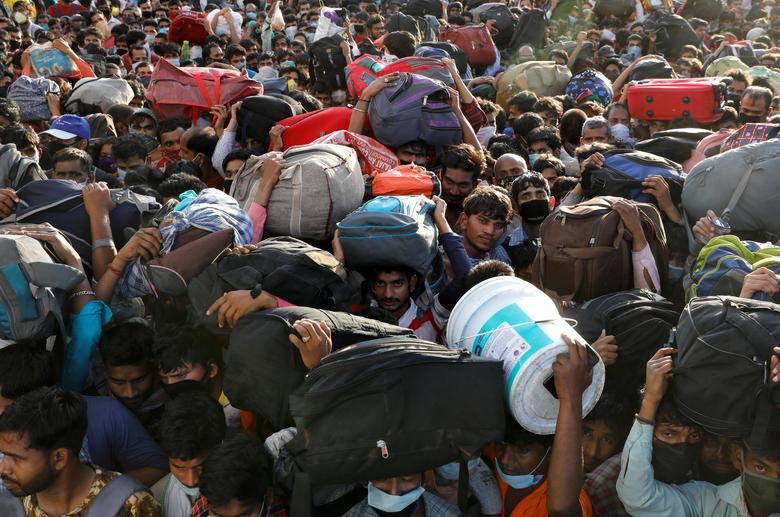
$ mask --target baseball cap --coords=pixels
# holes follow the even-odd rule
[[[89,140],[91,135],[88,122],[83,118],[76,115],[66,114],[55,119],[48,130],[42,132],[41,134],[47,134],[61,140],[68,140],[77,137],[81,139]]]

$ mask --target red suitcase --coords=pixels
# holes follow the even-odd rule
[[[463,49],[467,56],[469,64],[474,67],[483,67],[488,66],[494,63],[496,59],[496,50],[490,32],[484,24],[458,27],[454,26],[441,29],[439,37],[440,41],[447,41]]]
[[[630,115],[634,118],[641,120],[672,120],[680,118],[690,118],[701,124],[710,124],[719,120],[722,116],[726,95],[726,85],[721,79],[713,78],[682,78],[678,79],[652,79],[641,81],[629,87],[628,92],[628,104]]]
[[[282,134],[283,150],[300,145],[306,145],[323,136],[339,130],[348,130],[353,108],[341,107],[332,107],[298,115],[282,120],[277,123],[287,128]],[[368,124],[366,117],[365,127]]]
[[[186,40],[190,42],[190,45],[203,45],[206,39],[209,34],[203,24],[207,17],[205,13],[194,11],[183,11],[176,16],[171,25],[168,34],[168,40],[181,45]]]

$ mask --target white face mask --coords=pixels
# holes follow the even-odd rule
[[[193,498],[200,496],[200,491],[199,487],[191,487],[193,488],[188,487],[183,484],[172,474],[171,477],[171,481],[177,488],[188,496],[188,497]]]
[[[479,129],[477,133],[477,138],[479,142],[483,147],[487,147],[488,143],[492,137],[496,134],[496,126],[484,126]]]
[[[146,43],[149,45],[153,45],[155,41],[155,35],[147,35],[146,38]]]
[[[293,39],[295,35],[298,31],[296,26],[290,26],[292,27],[287,27],[284,31],[288,39],[291,40]]]

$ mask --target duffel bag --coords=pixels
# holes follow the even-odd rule
[[[382,172],[398,167],[399,161],[396,155],[389,149],[381,143],[370,137],[344,130],[339,130],[323,136],[313,141],[312,144],[332,144],[348,146],[355,150],[364,176],[367,176],[377,171]]]
[[[354,60],[346,66],[345,71],[346,86],[350,97],[356,99],[360,97],[367,86],[376,79],[381,71],[387,65],[376,56],[369,54],[364,54]]]
[[[168,41],[182,45],[185,40],[189,41],[191,45],[197,45],[202,46],[209,34],[203,23],[208,19],[206,13],[191,10],[180,12],[173,20],[169,30],[168,37]]]
[[[164,59],[160,59],[155,68],[145,95],[150,106],[161,119],[180,118],[197,123],[198,118],[216,105],[229,105],[246,97],[263,94],[262,84],[236,71],[212,68],[184,67],[177,67]]]
[[[379,73],[379,77],[385,76],[394,73],[401,72],[417,74],[439,81],[450,87],[454,86],[454,81],[448,69],[439,59],[417,56],[405,57],[383,67]]]
[[[619,215],[611,206],[620,198],[608,197],[597,197],[574,206],[563,206],[543,222],[540,230],[542,244],[537,253],[532,267],[534,284],[549,294],[560,299],[582,302],[607,294],[628,290],[634,287],[633,265],[627,233]],[[661,280],[666,277],[667,251],[665,234],[658,209],[651,204],[637,203],[645,237],[653,253]]]
[[[106,113],[110,107],[116,105],[128,105],[134,96],[133,90],[125,79],[109,77],[89,78],[80,79],[74,86],[64,105],[65,111],[70,114],[84,116],[96,113]]]
[[[535,49],[540,49],[545,46],[546,32],[549,22],[545,11],[539,8],[535,8],[523,13],[515,25],[514,32],[509,44],[509,48],[511,52],[516,52],[522,45],[529,45]]]
[[[282,134],[283,151],[295,146],[300,146],[309,144],[320,138],[337,131],[348,130],[353,108],[341,107],[331,107],[290,117],[279,121],[278,124],[287,127]]]
[[[249,147],[264,149],[269,146],[269,130],[281,121],[294,116],[293,108],[285,101],[276,97],[267,95],[258,95],[245,98],[241,103],[241,107],[238,110],[238,130],[237,139],[243,143],[249,138],[255,140],[255,145]]]
[[[331,240],[336,227],[336,223],[361,205],[364,192],[364,183],[356,152],[347,146],[324,144],[291,147],[281,155],[285,163],[278,183],[273,190],[267,208],[265,231],[268,235],[287,236],[320,242]],[[259,170],[266,155],[251,157],[234,179],[230,193],[245,210],[249,208],[262,181]]]
[[[767,243],[759,243],[752,241],[741,241],[737,235],[723,235],[711,238],[699,253],[691,273],[691,284],[688,294],[689,298],[720,295],[739,296],[746,275],[759,268],[765,267],[780,274],[780,248]],[[751,297],[756,300],[773,301],[772,297],[762,292],[757,292]]]
[[[689,0],[684,4],[681,15],[688,19],[695,18],[700,18],[706,20],[714,20],[719,19],[723,9],[723,2],[720,0]]]
[[[425,277],[438,253],[438,233],[432,217],[435,204],[424,196],[419,196],[382,196],[374,198],[347,216],[338,224],[339,236],[342,245],[347,266],[353,268],[394,267],[405,266]]]
[[[765,66],[752,66],[748,71],[749,75],[754,80],[758,78],[766,79],[770,84],[774,91],[780,91],[780,72],[774,69],[771,69]]]
[[[463,134],[460,123],[449,105],[449,91],[444,83],[415,74],[402,73],[396,84],[384,89],[371,99],[368,111],[371,127],[376,138],[385,145],[394,148],[413,141],[423,140],[430,145],[439,146],[447,146],[462,142]]]
[[[740,438],[747,436],[753,427],[757,398],[761,392],[770,389],[767,374],[773,347],[780,338],[780,306],[773,303],[732,297],[712,297],[693,298],[686,306],[678,323],[675,336],[676,348],[674,375],[670,391],[679,411],[708,432],[721,436]]]
[[[720,215],[727,214],[732,234],[747,238],[746,234],[767,233],[780,236],[780,220],[771,208],[775,205],[777,192],[780,191],[780,177],[776,172],[780,167],[780,139],[774,139],[759,143],[752,144],[728,151],[706,159],[697,164],[686,177],[682,193],[682,201],[690,226],[711,210]]]
[[[218,329],[216,315],[206,317],[206,312],[213,303],[226,292],[237,290],[251,290],[260,285],[269,293],[295,305],[321,309],[337,310],[345,308],[353,294],[344,266],[330,253],[291,237],[273,237],[261,241],[251,253],[226,256],[208,267],[189,284],[188,293],[192,310],[200,324],[206,326],[215,333]]]
[[[643,193],[642,182],[650,176],[654,175],[663,177],[667,182],[672,201],[676,206],[680,202],[684,179],[682,169],[680,165],[663,157],[639,151],[614,150],[606,152],[603,166],[598,168],[588,167],[582,173],[581,184],[583,192],[587,197],[606,196],[622,197],[643,203],[656,202],[654,197]]]
[[[463,350],[449,350],[435,344],[403,337],[368,341],[329,355],[307,376],[304,385],[290,397],[290,409],[298,429],[297,437],[285,446],[298,470],[307,474],[313,485],[362,482],[422,472],[450,462],[478,457],[483,447],[503,438],[505,422],[504,388],[501,361],[478,358]]]
[[[21,117],[21,122],[47,121],[52,117],[46,96],[50,93],[59,95],[60,89],[56,83],[48,79],[42,77],[34,78],[24,75],[22,75],[9,85],[7,92],[7,98],[15,102],[19,106]]]
[[[674,77],[674,71],[667,61],[661,58],[644,60],[636,64],[632,69],[629,75],[630,81],[638,81],[652,79],[670,78]]]
[[[522,91],[531,91],[540,96],[554,96],[563,94],[572,77],[570,70],[565,66],[556,64],[552,61],[532,61],[511,66],[496,77],[496,102],[506,110],[509,99]]]
[[[692,128],[681,128],[657,132],[652,138],[638,142],[635,146],[635,150],[656,155],[680,164],[691,158],[692,154],[701,140],[713,134],[711,130]]]
[[[452,26],[442,29],[439,36],[440,40],[449,42],[463,49],[467,56],[469,64],[473,67],[485,67],[493,64],[496,60],[496,48],[491,36],[490,32],[484,24],[458,27]]]
[[[0,338],[4,346],[13,342],[29,341],[36,342],[57,335],[65,336],[63,310],[69,292],[84,280],[84,274],[75,268],[54,262],[40,241],[28,236],[4,234],[0,236],[0,291],[2,298],[0,305]]]
[[[393,196],[422,195],[429,198],[441,195],[441,183],[435,173],[414,164],[402,165],[388,171],[377,171],[370,176],[366,178],[366,197]]]
[[[465,75],[468,70],[468,58],[463,49],[447,41],[424,41],[418,46],[418,50],[423,47],[439,49],[444,50],[449,56],[449,57],[455,61],[456,67],[461,76]]]
[[[760,123],[747,123],[737,129],[721,144],[720,149],[721,153],[747,145],[762,142],[771,139],[777,138],[780,131],[780,124]]]
[[[725,56],[714,60],[713,62],[708,65],[705,71],[705,77],[723,77],[727,71],[732,70],[748,71],[749,67],[736,56]]]
[[[90,220],[85,208],[81,186],[74,182],[66,180],[31,181],[16,192],[21,201],[13,214],[3,220],[4,223],[13,222],[38,224],[49,223],[66,235],[86,267],[91,269],[92,259],[92,240]],[[112,236],[118,250],[127,243],[127,229],[135,230],[144,225],[145,220],[155,214],[162,207],[154,198],[137,194],[127,189],[111,189],[111,197],[116,206],[109,213]]]
[[[589,101],[594,101],[605,107],[612,102],[613,94],[611,81],[601,73],[592,69],[588,69],[572,77],[565,89],[565,95],[573,100],[577,103],[581,103]]]
[[[667,344],[674,335],[670,333],[676,325],[679,318],[679,311],[675,309],[674,304],[657,294],[645,289],[632,289],[632,290],[608,294],[588,301],[566,311],[564,315],[577,321],[576,330],[588,343],[594,343],[604,330],[605,334],[615,336],[618,348],[618,357],[615,363],[607,367],[607,385],[612,387],[621,386],[627,390],[639,388],[644,382],[645,367],[647,362],[657,350]]]
[[[295,333],[291,325],[301,319],[307,319],[326,322],[330,328],[334,351],[368,340],[393,336],[406,336],[411,340],[415,339],[412,330],[341,312],[333,312],[304,307],[291,307],[249,314],[240,319],[230,336],[230,342],[224,357],[227,374],[224,381],[224,391],[234,407],[255,412],[268,419],[272,426],[279,429],[290,425],[292,421],[289,411],[289,396],[303,383],[308,371],[303,362],[299,352],[289,340],[289,335]],[[262,343],[258,340],[262,335]]]
[[[410,16],[421,17],[427,15],[431,15],[437,18],[442,17],[442,3],[438,0],[410,0],[403,9],[403,12]]]
[[[702,124],[711,124],[718,121],[722,116],[725,102],[726,86],[722,80],[717,78],[684,78],[682,79],[653,79],[639,82],[628,87],[627,97],[629,110],[631,117],[642,120],[673,120],[681,118],[688,118]]]
[[[698,46],[700,41],[697,35],[687,20],[669,11],[659,9],[651,12],[644,21],[645,30],[648,32],[655,32],[656,36],[656,50],[668,59],[680,57],[679,56],[684,46],[689,45]]]

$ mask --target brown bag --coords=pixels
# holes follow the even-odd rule
[[[577,205],[562,207],[541,224],[541,245],[533,265],[533,283],[553,297],[561,300],[583,302],[606,294],[633,289],[633,267],[631,251],[631,236],[624,226],[618,213],[611,208],[620,197],[597,197]],[[635,203],[640,211],[644,233],[654,255],[661,280],[666,277],[667,256],[666,239],[660,214],[655,206],[643,203]]]

